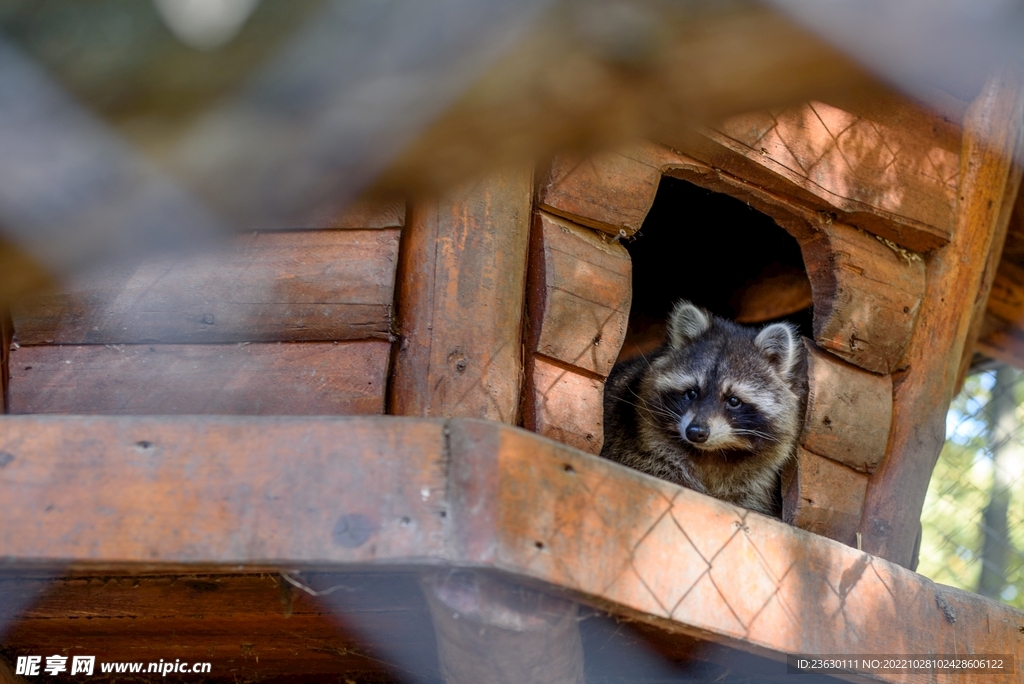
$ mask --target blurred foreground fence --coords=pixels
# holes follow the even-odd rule
[[[922,537],[918,572],[940,583],[976,592],[1019,608],[1024,608],[1024,405],[1024,374],[1006,365],[968,376],[961,392],[954,400],[947,415],[946,442],[932,476],[922,516]]]

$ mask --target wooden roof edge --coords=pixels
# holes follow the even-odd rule
[[[392,565],[435,567],[440,564],[494,569],[571,592],[588,604],[665,631],[679,631],[760,654],[912,654],[941,653],[1012,654],[1024,651],[1024,614],[1005,605],[939,584],[866,553],[636,472],[519,429],[485,421],[338,417],[317,418],[7,416],[0,418],[0,497],[7,511],[0,523],[0,552],[4,574],[49,566],[88,570],[222,569],[311,568],[340,570]]]

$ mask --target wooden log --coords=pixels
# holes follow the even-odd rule
[[[857,534],[869,477],[831,459],[820,456],[800,447],[797,454],[794,474],[783,491],[783,520],[795,526],[853,547],[857,546]]]
[[[444,571],[424,578],[425,591],[438,635],[439,655],[441,673],[449,684],[519,684],[524,681],[542,684],[583,684],[583,651],[577,621],[577,607],[575,603],[545,595],[479,572],[465,571]]]
[[[405,225],[406,213],[406,204],[403,200],[391,198],[387,199],[376,199],[363,197],[357,200],[340,213],[335,213],[329,210],[320,210],[311,212],[309,225],[304,228],[311,229],[330,229],[353,230],[400,228]]]
[[[1018,653],[1024,636],[1024,613],[973,594],[941,586],[885,560],[544,439],[522,430],[482,421],[375,418],[160,418],[9,416],[0,418],[0,450],[12,456],[0,470],[0,498],[6,505],[0,524],[0,549],[8,571],[43,570],[56,564],[74,571],[136,572],[144,569],[257,570],[271,566],[363,569],[367,563],[424,567],[442,562],[493,570],[567,590],[575,599],[667,634],[681,634],[779,658],[798,653]],[[936,673],[936,684],[954,684],[962,675]],[[878,681],[905,681],[905,674],[878,673]],[[1015,675],[988,675],[987,681],[1013,683]],[[841,613],[845,628],[834,629]]]
[[[808,354],[808,402],[801,442],[806,449],[862,472],[872,472],[885,456],[892,418],[892,382],[890,376],[878,376],[844,363],[831,355],[820,350],[805,341]],[[843,492],[836,490],[837,495],[844,496]],[[820,503],[827,503],[827,498],[822,498]]]
[[[928,251],[948,243],[953,232],[960,143],[958,127],[900,98],[876,98],[845,109],[820,102],[810,102],[775,110],[754,112],[733,117],[705,133],[715,144],[696,149],[679,148],[717,168],[741,177],[749,175],[751,164],[770,173],[757,173],[757,180],[770,190],[797,197],[817,210],[836,212],[841,221],[889,239],[915,251]]]
[[[51,346],[23,347],[13,351],[9,411],[13,413],[64,413],[141,415],[159,414],[339,415],[383,413],[385,385],[390,345],[382,340],[368,342],[234,345],[191,345]]]
[[[604,377],[611,371],[625,335],[631,300],[631,264],[629,255],[621,245],[604,241],[595,233],[539,212],[534,220],[531,248],[528,304],[529,328],[528,350]]]
[[[918,255],[849,227],[825,222],[817,235],[801,244],[814,296],[814,338],[819,346],[860,367],[876,373],[890,374],[899,367],[914,326],[925,290],[925,268],[923,259]]]
[[[525,376],[523,422],[524,427],[552,439],[591,453],[599,453],[603,443],[603,406],[604,378],[583,372],[578,369],[553,362],[539,355],[530,355],[527,359]]]
[[[945,417],[954,388],[969,328],[972,304],[979,290],[994,236],[999,232],[1002,201],[1013,166],[1012,158],[1024,116],[1024,95],[1016,77],[1005,73],[992,76],[968,111],[965,123],[956,225],[950,244],[929,257],[926,292],[919,319],[909,344],[903,366],[907,370],[894,378],[894,414],[888,454],[869,484],[861,528],[864,533],[864,550],[906,566],[911,564],[920,514],[931,472],[944,440]]]
[[[38,295],[17,304],[13,312],[19,344],[223,343],[228,342],[324,341],[389,338],[399,235],[398,229],[371,230],[261,233],[234,237],[225,248],[184,258],[153,258],[139,265],[97,273],[75,281],[61,294]]]
[[[398,325],[401,337],[389,390],[390,413],[401,415],[432,416],[469,416],[515,423],[519,407],[522,366],[521,332],[532,195],[531,173],[507,172],[464,188],[445,199],[414,203],[402,238],[398,293]]]
[[[1024,165],[1018,162],[1013,164],[1007,179],[999,214],[995,222],[996,231],[993,237],[993,245],[987,260],[978,292],[972,305],[970,324],[961,359],[957,379],[955,393],[959,392],[970,366],[985,323],[989,300],[1001,261],[1011,221],[1019,222],[1024,220],[1024,199],[1020,194],[1021,181],[1024,174]],[[1021,159],[1024,152],[1024,135],[1019,134],[1014,153],[1014,160]]]
[[[660,169],[623,151],[607,151],[589,157],[581,155],[564,155],[556,157],[539,185],[538,205],[545,210],[575,222],[616,236],[629,237],[639,230],[654,200],[662,175]]]

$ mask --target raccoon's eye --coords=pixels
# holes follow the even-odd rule
[[[726,401],[727,406],[731,408],[737,408],[742,405],[743,402],[738,398],[734,396],[729,396]]]
[[[695,389],[690,389],[683,393],[684,398],[692,401],[697,399],[700,393]]]

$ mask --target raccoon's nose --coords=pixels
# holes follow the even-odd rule
[[[708,439],[709,433],[708,427],[702,425],[692,424],[687,427],[685,432],[688,440],[694,443],[703,443]]]

